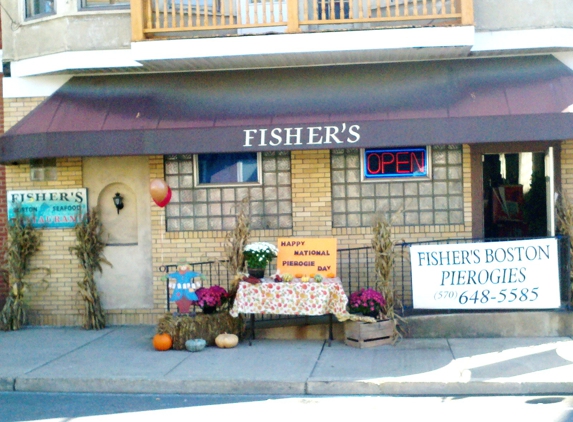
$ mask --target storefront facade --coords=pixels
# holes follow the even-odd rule
[[[278,237],[336,237],[340,248],[370,246],[372,216],[378,211],[396,216],[395,237],[410,242],[443,239],[552,235],[551,213],[545,215],[545,228],[531,228],[522,216],[519,224],[494,223],[493,198],[495,187],[522,185],[521,199],[507,202],[523,207],[532,172],[540,172],[550,188],[543,193],[545,210],[555,207],[550,191],[567,192],[573,188],[573,114],[564,111],[573,104],[573,71],[551,56],[428,62],[413,64],[357,65],[324,68],[145,75],[75,77],[48,98],[6,99],[6,127],[13,126],[3,139],[2,152],[8,191],[87,188],[89,207],[99,206],[109,242],[105,254],[114,267],[105,267],[98,282],[110,324],[153,324],[166,310],[165,284],[159,267],[184,260],[196,262],[224,259],[225,236],[234,226],[234,216],[240,202],[248,197],[252,240],[276,241]],[[34,265],[51,267],[48,288],[33,290],[30,323],[45,325],[80,325],[82,304],[75,285],[82,275],[68,248],[75,242],[72,229],[44,229],[42,250],[35,259]],[[164,178],[174,193],[166,208],[156,206],[149,195],[149,182]],[[112,199],[118,191],[124,198],[124,208],[118,213]]]

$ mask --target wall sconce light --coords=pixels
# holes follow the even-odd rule
[[[114,204],[117,210],[118,215],[120,211],[120,210],[124,208],[123,197],[119,194],[121,193],[116,193],[113,199]]]

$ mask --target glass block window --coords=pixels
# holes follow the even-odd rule
[[[371,227],[373,213],[384,210],[389,218],[391,213],[402,210],[395,223],[397,225],[434,225],[463,224],[462,145],[441,146],[431,146],[431,162],[432,174],[431,179],[412,181],[403,180],[381,181],[363,181],[361,175],[361,154],[359,149],[340,149],[331,151],[331,162],[333,227]]]
[[[195,155],[171,155],[165,157],[165,172],[166,180],[173,192],[172,200],[166,207],[167,231],[187,231],[232,230],[235,226],[237,208],[243,198],[249,198],[248,207],[252,229],[292,229],[292,206],[290,153],[286,151],[261,153],[260,162],[260,184],[241,183],[214,185],[195,185],[195,173],[200,166]]]

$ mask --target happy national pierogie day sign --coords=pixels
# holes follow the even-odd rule
[[[298,274],[308,275],[313,274],[320,274],[325,277],[329,275],[336,276],[336,262],[337,238],[278,238],[278,247],[279,251],[277,259],[277,267],[281,274],[289,273],[293,275]]]

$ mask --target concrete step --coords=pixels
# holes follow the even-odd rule
[[[521,311],[460,313],[410,316],[403,319],[404,338],[461,338],[540,337],[573,336],[573,312],[562,310],[553,311]],[[316,324],[302,325],[287,325],[276,327],[256,328],[256,337],[260,339],[269,339],[286,340],[301,339],[316,340],[328,338],[328,323],[321,322]],[[344,340],[344,323],[334,322],[333,327],[334,340]]]

